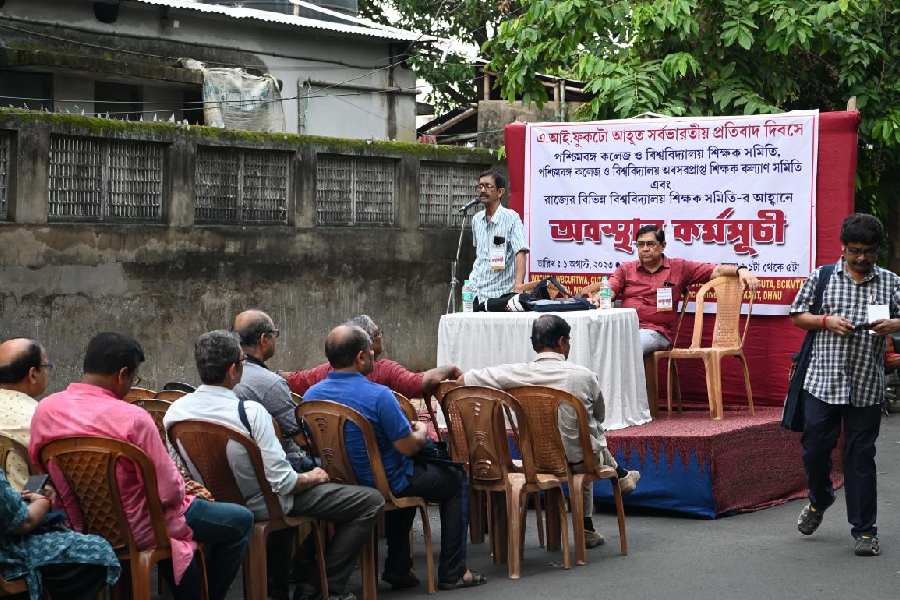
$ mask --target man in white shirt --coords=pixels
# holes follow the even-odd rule
[[[534,321],[531,336],[532,346],[537,355],[533,362],[495,366],[466,372],[456,382],[462,385],[473,385],[490,387],[501,390],[528,385],[542,386],[566,391],[584,403],[588,416],[588,425],[593,453],[598,464],[615,468],[619,476],[622,493],[629,493],[634,490],[640,477],[639,471],[628,471],[619,466],[608,449],[602,425],[605,412],[604,403],[598,376],[585,367],[567,362],[570,346],[570,325],[558,315],[543,315]],[[564,446],[567,460],[575,471],[584,463],[579,438],[579,431],[576,413],[569,406],[559,406],[558,425]],[[592,548],[604,544],[604,536],[595,532],[591,516],[593,512],[593,490],[590,484],[584,491],[586,546]]]
[[[344,600],[352,600],[356,597],[345,590],[361,547],[369,540],[375,520],[385,504],[381,494],[372,488],[329,483],[327,472],[319,468],[298,474],[292,467],[275,433],[271,416],[261,404],[251,401],[241,402],[232,390],[241,378],[245,356],[235,334],[222,330],[202,334],[195,344],[195,357],[200,378],[203,383],[196,391],[177,400],[169,409],[163,422],[167,429],[180,421],[195,419],[212,421],[250,434],[260,448],[267,480],[278,497],[285,513],[321,519],[335,523],[335,533],[325,554],[330,596]],[[257,519],[266,519],[268,515],[251,463],[243,448],[231,445],[227,450],[227,459],[247,505]],[[311,588],[317,579],[311,576],[307,585],[298,585],[294,595],[295,600],[318,597],[318,590]],[[195,478],[200,474],[189,464]]]
[[[46,351],[35,340],[24,338],[14,338],[0,343],[0,433],[20,443],[27,448],[30,440],[30,424],[37,405],[35,398],[43,394],[48,384],[49,372],[51,368]],[[7,464],[0,467],[6,470],[8,478],[14,489],[21,490],[28,476],[28,465],[18,457],[11,454],[7,460]]]

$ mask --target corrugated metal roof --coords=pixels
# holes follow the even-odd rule
[[[430,41],[434,38],[413,32],[381,25],[368,20],[344,14],[301,1],[295,2],[300,6],[327,15],[331,18],[340,18],[344,23],[327,20],[322,20],[244,7],[232,7],[223,5],[209,4],[192,0],[134,0],[142,3],[178,9],[190,10],[210,14],[216,14],[238,19],[246,19],[347,34],[401,41]]]

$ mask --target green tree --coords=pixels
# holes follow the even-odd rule
[[[514,0],[487,1],[481,0],[359,0],[360,15],[386,25],[422,32],[425,36],[415,51],[410,52],[408,63],[419,76],[434,87],[429,99],[440,111],[476,101],[479,89],[474,69],[468,57],[451,52],[446,52],[446,45],[427,43],[426,35],[446,40],[454,40],[480,48],[487,42],[507,16],[521,10],[521,2]]]
[[[900,2],[893,0],[525,0],[522,13],[502,23],[496,36],[485,45],[506,99],[521,97],[541,104],[546,98],[544,89],[535,78],[537,71],[583,80],[594,97],[581,111],[580,119],[628,118],[648,110],[673,116],[771,113],[795,109],[844,110],[850,97],[856,96],[861,116],[857,203],[860,209],[896,218],[900,157]]]

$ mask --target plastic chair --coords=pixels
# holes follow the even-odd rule
[[[152,399],[143,399],[135,400],[132,404],[141,408],[148,412],[152,418],[159,432],[164,445],[165,445],[167,440],[165,428],[163,424],[163,420],[167,411],[172,403],[162,399],[154,398]]]
[[[394,391],[394,395],[404,414],[411,423],[418,421],[418,414],[415,408],[407,397],[398,392]]]
[[[82,515],[84,533],[97,534],[109,541],[121,562],[130,564],[133,600],[147,600],[151,599],[150,576],[154,565],[163,560],[171,559],[171,547],[158,491],[155,469],[152,463],[140,448],[129,443],[114,439],[99,437],[79,437],[52,441],[40,449],[41,466],[45,472],[51,463],[60,471],[74,495]],[[116,477],[116,467],[119,460],[129,460],[141,474],[154,542],[152,548],[138,549],[122,505]],[[201,551],[198,555],[201,571],[201,598],[208,599],[205,562]]]
[[[715,420],[721,420],[724,414],[721,380],[721,359],[727,356],[736,356],[742,365],[750,415],[754,415],[754,410],[748,366],[743,350],[743,344],[748,330],[753,304],[753,295],[751,294],[748,312],[743,331],[740,334],[740,310],[743,303],[743,294],[745,287],[742,281],[736,277],[718,277],[704,284],[697,293],[694,325],[691,345],[687,348],[674,348],[668,351],[669,364],[667,372],[670,382],[674,359],[699,358],[703,360],[706,374],[706,383],[711,417]],[[717,310],[711,346],[702,348],[704,303],[706,295],[710,290],[714,290],[717,298]],[[667,410],[671,415],[672,389],[670,385],[667,395]]]
[[[168,382],[163,386],[162,391],[179,391],[187,393],[191,393],[196,391],[195,387],[189,384],[181,382]]]
[[[658,367],[661,360],[669,358],[671,349],[656,351],[651,354],[644,356],[644,364],[649,406],[651,414],[651,418],[656,419],[658,411]],[[681,412],[681,400],[680,387],[677,369],[677,365],[669,361],[673,366],[671,373],[667,372],[667,389],[672,389]],[[673,347],[678,338],[689,301],[688,289],[684,287],[681,291],[681,306],[679,310],[679,316],[673,338]]]
[[[123,399],[125,402],[133,403],[138,400],[145,399],[152,399],[156,397],[157,392],[146,388],[136,387],[132,387]]]
[[[561,485],[567,482],[565,477],[553,473],[539,472],[534,459],[532,438],[528,420],[518,401],[506,392],[478,386],[462,386],[449,391],[445,397],[446,404],[453,430],[462,432],[466,441],[471,487],[487,493],[499,493],[505,495],[505,515],[502,503],[492,501],[491,530],[495,562],[501,562],[505,554],[507,559],[509,578],[519,579],[521,571],[521,559],[524,543],[524,526],[527,494],[545,492],[548,498],[548,514],[555,509],[560,523],[565,525],[565,502]],[[522,470],[517,469],[512,460],[506,433],[506,408],[513,414],[518,425]],[[568,528],[563,526],[559,528],[562,536],[563,566],[567,569],[572,568],[568,540]]]
[[[33,471],[26,446],[16,440],[4,434],[0,434],[0,468],[8,471],[8,462],[11,456],[18,458],[26,468],[29,476]]]
[[[165,390],[165,389],[156,393],[154,398],[157,400],[161,400],[166,401],[170,403],[175,401],[186,395],[191,392],[186,392],[182,390]]]
[[[0,576],[0,597],[19,596],[28,592],[28,588],[26,583],[23,579],[7,580]]]
[[[242,432],[224,425],[202,420],[186,420],[172,424],[167,431],[173,446],[186,464],[191,464],[199,474],[204,486],[208,488],[217,501],[246,504],[228,462],[224,459],[229,441],[244,447],[250,460],[269,515],[269,519],[255,522],[248,549],[244,559],[244,592],[246,600],[267,600],[267,537],[274,531],[310,525],[316,542],[316,555],[320,578],[320,590],[323,598],[328,598],[328,585],[324,554],[324,534],[318,520],[286,515],[278,498],[266,478],[262,455],[254,440]]]
[[[375,487],[385,499],[385,512],[405,508],[417,508],[422,520],[426,554],[426,585],[428,594],[434,593],[437,587],[434,566],[431,529],[425,500],[420,497],[395,497],[390,487],[376,440],[373,426],[357,411],[336,402],[321,400],[303,402],[296,410],[297,419],[305,422],[313,445],[322,461],[322,468],[328,472],[331,482],[359,485],[344,443],[345,424],[353,423],[362,433],[375,482]],[[377,598],[376,552],[374,533],[364,552],[362,567],[364,598],[371,600]]]
[[[517,399],[528,421],[530,431],[540,431],[540,435],[532,435],[532,447],[536,470],[567,478],[569,488],[569,497],[575,541],[576,564],[586,565],[586,551],[584,527],[585,508],[583,495],[575,492],[597,479],[609,479],[612,485],[617,515],[620,540],[620,554],[628,555],[624,508],[616,470],[612,467],[598,465],[593,452],[588,426],[589,418],[583,402],[564,391],[542,386],[525,386],[505,390]],[[583,458],[583,473],[573,472],[565,456],[565,446],[558,428],[558,413],[561,406],[570,406],[576,415]]]

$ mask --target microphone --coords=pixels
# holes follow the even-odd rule
[[[459,208],[458,211],[460,213],[464,213],[470,208],[480,203],[480,198],[476,197],[471,200],[465,205]]]

